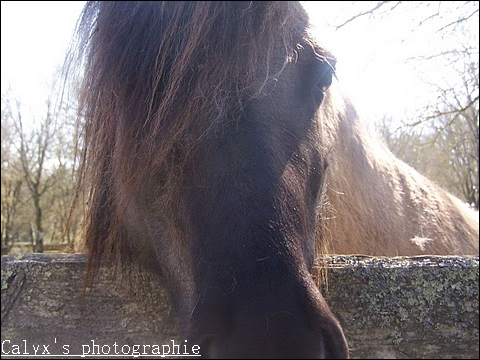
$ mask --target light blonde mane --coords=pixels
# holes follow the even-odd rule
[[[324,126],[325,139],[330,151],[327,185],[326,204],[320,222],[321,229],[320,236],[326,244],[328,253],[343,254],[364,254],[376,256],[409,256],[426,254],[433,255],[479,255],[479,222],[478,213],[397,158],[377,139],[373,138],[359,118],[350,102],[337,93],[332,93],[321,108],[323,119],[329,119]]]

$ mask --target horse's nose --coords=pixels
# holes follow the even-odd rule
[[[316,333],[307,327],[304,320],[299,315],[290,311],[283,311],[274,313],[262,314],[254,312],[250,314],[241,314],[242,321],[232,326],[230,333],[220,334],[211,339],[207,346],[208,356],[214,358],[325,358],[325,352],[323,348],[324,341],[320,333]]]
[[[199,305],[195,319],[195,327],[202,357],[211,358],[348,358],[348,352],[343,332],[318,292],[299,291],[298,287],[286,285],[267,294],[263,291],[253,292],[246,291],[226,296],[219,293],[212,292],[206,295],[203,303]]]

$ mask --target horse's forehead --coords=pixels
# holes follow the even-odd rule
[[[301,3],[296,1],[294,2],[289,2],[283,1],[284,6],[288,6],[289,6],[288,11],[290,14],[289,21],[290,19],[290,25],[293,31],[298,31],[302,34],[309,25],[309,18],[308,14],[305,9]],[[288,5],[285,3],[289,3]]]

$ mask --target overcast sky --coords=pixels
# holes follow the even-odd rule
[[[438,24],[432,22],[418,28],[418,19],[423,16],[410,6],[394,10],[396,15],[383,18],[365,17],[337,31],[333,28],[355,10],[346,2],[316,2],[305,2],[318,39],[337,56],[339,85],[351,97],[361,113],[372,120],[385,113],[400,117],[421,106],[432,94],[426,83],[442,78],[448,81],[449,70],[432,63],[426,68],[406,59],[453,45],[456,40],[437,34]],[[41,112],[48,94],[48,86],[54,72],[63,61],[65,52],[84,2],[66,1],[47,2],[43,1],[1,1],[1,81],[2,95],[9,87],[13,96],[21,99],[23,108],[28,107],[34,112]],[[470,41],[478,43],[478,15],[475,26],[471,27]],[[453,6],[454,2],[441,2],[447,6]],[[431,2],[433,7],[439,2]]]

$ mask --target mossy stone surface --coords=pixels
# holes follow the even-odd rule
[[[328,302],[344,328],[353,358],[479,358],[479,257],[438,257],[382,258],[337,256],[328,258],[328,289],[322,290]],[[26,340],[28,344],[48,344],[50,353],[61,355],[65,350],[64,345],[69,345],[70,354],[80,354],[83,345],[95,340],[95,344],[162,344],[178,337],[177,327],[165,288],[149,275],[140,282],[147,282],[147,286],[134,286],[128,281],[117,281],[113,269],[108,266],[102,269],[96,285],[85,294],[83,287],[84,255],[57,255],[29,255],[18,258],[11,256],[2,256],[1,296],[2,310],[1,339],[16,343]]]

